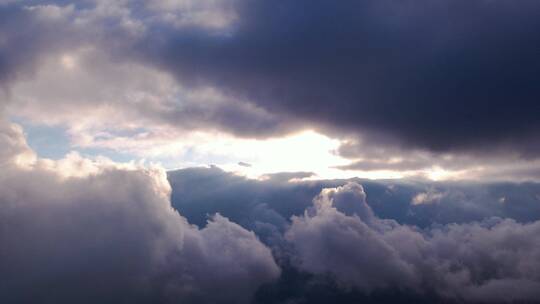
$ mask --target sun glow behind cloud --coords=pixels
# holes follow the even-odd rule
[[[65,143],[67,149],[91,157],[101,155],[123,162],[129,161],[157,163],[170,170],[191,167],[215,165],[227,171],[252,178],[264,178],[269,174],[287,172],[309,172],[314,174],[301,179],[308,180],[360,177],[370,179],[396,179],[410,177],[418,177],[433,180],[451,180],[461,177],[468,172],[447,170],[436,166],[420,170],[391,170],[387,169],[355,170],[344,170],[340,168],[354,161],[338,154],[337,149],[344,143],[339,139],[329,137],[312,130],[306,130],[286,136],[266,139],[244,139],[227,133],[198,131],[177,133],[172,130],[157,129],[151,131],[142,129],[129,132],[100,132],[93,134],[89,130],[76,134],[65,134],[71,141]],[[30,125],[21,120],[29,141],[42,157],[63,158],[64,154],[58,154],[59,151],[49,151],[41,142],[51,142],[58,137],[58,131],[53,132]]]
[[[314,131],[308,130],[283,137],[260,140],[256,139],[244,139],[221,133],[203,132],[190,132],[171,137],[153,137],[146,134],[140,134],[133,137],[112,138],[87,144],[109,149],[129,151],[138,157],[160,161],[169,169],[196,166],[215,165],[229,171],[255,178],[261,177],[266,174],[281,172],[313,172],[319,177],[329,178],[336,175],[339,170],[332,168],[347,164],[348,160],[336,154],[335,150],[339,147],[340,141],[320,134]],[[240,162],[250,165],[241,167]]]
[[[168,169],[174,169],[201,166],[215,165],[227,171],[253,178],[263,178],[268,174],[284,172],[310,172],[314,175],[303,179],[325,179],[358,177],[372,179],[384,179],[401,178],[409,176],[420,176],[431,179],[443,179],[452,177],[452,172],[447,172],[443,175],[436,168],[432,171],[366,170],[343,170],[338,167],[349,164],[351,160],[340,156],[336,151],[342,143],[339,139],[331,138],[311,130],[305,130],[283,137],[264,139],[247,139],[235,137],[229,134],[214,132],[203,132],[199,131],[180,134],[163,136],[169,132],[162,131],[155,134],[143,132],[129,136],[107,136],[99,138],[90,138],[82,147],[95,147],[115,151],[127,151],[136,158],[160,163]]]

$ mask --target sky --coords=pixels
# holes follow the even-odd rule
[[[1,303],[413,303],[540,303],[540,107],[540,2],[532,0],[342,1],[316,0],[278,1],[252,0],[0,0],[0,293]]]

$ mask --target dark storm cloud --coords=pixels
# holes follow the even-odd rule
[[[498,151],[515,150],[526,156],[535,156],[540,145],[534,136],[539,128],[537,101],[540,95],[536,81],[540,64],[537,54],[540,48],[537,32],[540,27],[539,4],[535,1],[405,1],[282,1],[278,2],[237,0],[218,5],[213,2],[176,4],[172,3],[138,1],[111,3],[87,1],[73,5],[67,1],[43,1],[13,2],[0,6],[2,28],[0,34],[0,80],[4,83],[30,68],[49,50],[70,50],[89,45],[112,55],[109,64],[135,61],[139,64],[156,66],[175,75],[183,87],[191,89],[210,87],[217,88],[223,100],[214,104],[198,100],[153,108],[148,104],[125,110],[156,122],[180,128],[217,129],[248,137],[268,137],[290,132],[301,127],[315,127],[339,136],[361,134],[364,139],[384,146],[398,143],[403,146],[438,151],[463,150]],[[218,14],[234,12],[235,18],[221,26],[208,28],[211,17],[199,19],[196,23],[183,22],[202,12]],[[171,23],[166,9],[184,24]],[[54,10],[65,10],[54,20]],[[23,6],[42,5],[32,9]]]
[[[314,124],[350,131],[367,131],[372,134],[392,137],[407,146],[426,148],[437,151],[501,146],[515,148],[526,154],[537,153],[538,144],[533,135],[539,130],[538,103],[540,91],[537,81],[540,68],[539,52],[540,4],[536,1],[389,1],[317,1],[238,1],[236,8],[238,15],[236,23],[219,33],[188,29],[173,30],[157,25],[149,38],[137,48],[143,57],[174,73],[184,83],[216,85],[233,95],[245,98],[274,113],[309,120]]]

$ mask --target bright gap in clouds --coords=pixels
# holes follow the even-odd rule
[[[251,177],[259,177],[265,174],[281,172],[312,172],[321,177],[329,177],[335,175],[339,170],[332,169],[332,167],[347,164],[347,160],[339,156],[334,151],[339,147],[339,140],[333,139],[312,131],[304,131],[287,137],[264,140],[233,140],[229,143],[223,143],[223,147],[215,147],[217,150],[226,149],[230,155],[238,155],[238,160],[242,162],[250,164],[252,166],[240,166],[237,162],[233,164],[221,164],[225,170],[234,171],[244,174]]]
[[[92,142],[90,145],[117,150],[128,150],[136,157],[143,158],[147,160],[160,162],[168,169],[174,169],[198,166],[216,165],[223,169],[253,178],[258,178],[268,174],[282,172],[313,172],[319,178],[343,177],[355,174],[346,174],[341,170],[333,168],[347,164],[350,161],[334,153],[340,144],[339,140],[330,138],[311,130],[307,130],[284,137],[261,140],[238,138],[228,134],[207,132],[189,132],[174,137],[158,138],[139,136],[132,138],[112,138],[108,140]]]
[[[444,170],[436,167],[421,171],[375,170],[369,171],[338,169],[352,161],[341,156],[336,152],[342,142],[311,130],[306,130],[283,137],[260,140],[238,138],[228,134],[198,131],[166,136],[151,134],[143,130],[132,134],[112,134],[104,137],[96,136],[85,142],[80,142],[60,127],[41,126],[17,119],[14,120],[23,126],[30,146],[43,158],[60,159],[73,150],[88,157],[103,156],[118,162],[138,161],[142,160],[152,163],[157,163],[169,170],[191,167],[215,165],[227,171],[252,178],[265,178],[269,174],[285,172],[308,172],[314,175],[302,179],[333,179],[358,177],[372,179],[394,179],[420,176],[433,180],[447,180],[456,178],[463,173]]]

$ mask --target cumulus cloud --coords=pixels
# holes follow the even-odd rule
[[[378,234],[379,225],[370,208],[364,203],[365,195],[361,186],[357,184],[348,184],[336,189],[324,189],[314,201],[314,214],[307,213],[302,217],[295,217],[291,226],[286,235],[286,239],[293,243],[298,252],[301,267],[311,272],[324,274],[328,272],[334,274],[340,281],[354,285],[368,292],[378,288],[393,288],[403,285],[415,284],[415,275],[411,266],[407,262],[400,259],[395,249],[388,245]]]
[[[190,168],[167,172],[172,189],[172,205],[192,222],[200,226],[205,226],[207,214],[219,213],[250,229],[256,228],[256,222],[267,223],[282,229],[289,218],[293,215],[300,215],[310,204],[310,199],[319,192],[321,187],[318,183],[297,183],[287,182],[292,178],[298,177],[294,174],[288,174],[280,175],[261,180],[255,180],[224,171],[217,167],[203,168]]]
[[[394,219],[400,223],[426,228],[434,224],[465,223],[492,217],[509,218],[522,223],[540,220],[540,183],[490,182],[481,183],[461,182],[436,182],[421,180],[372,180],[355,178],[347,180],[296,180],[295,174],[283,173],[267,179],[256,180],[243,177],[216,167],[206,168],[201,167],[178,170],[168,172],[168,178],[172,186],[172,204],[176,208],[193,223],[204,227],[206,220],[206,215],[218,212],[249,229],[254,229],[253,222],[258,219],[252,211],[259,205],[263,204],[287,220],[294,215],[298,216],[303,214],[304,210],[312,205],[311,200],[325,188],[333,188],[344,185],[349,181],[360,183],[368,194],[368,204],[378,217]],[[440,193],[444,195],[428,204],[414,204],[414,198],[423,193]],[[504,204],[499,200],[505,197]]]
[[[285,235],[286,239],[294,244],[298,257],[297,263],[301,269],[318,274],[330,275],[344,286],[357,288],[367,293],[387,289],[403,289],[422,294],[433,292],[444,298],[456,300],[500,302],[519,301],[538,301],[540,297],[538,290],[540,283],[538,258],[540,245],[538,234],[540,230],[540,222],[523,224],[507,219],[493,218],[465,224],[451,224],[423,230],[376,217],[366,203],[364,189],[354,182],[341,187],[323,190],[314,201],[314,210],[292,219],[292,225]]]
[[[26,153],[33,156],[26,145],[20,128],[3,120],[0,130],[0,141],[3,147],[1,156],[0,201],[0,298],[3,302],[81,303],[112,302],[151,303],[161,302],[226,303],[248,302],[257,288],[279,276],[280,270],[274,261],[269,249],[262,244],[255,235],[220,215],[213,216],[203,230],[193,226],[170,205],[170,187],[163,169],[130,164],[119,165],[107,160],[88,160],[76,155],[58,162],[30,157],[24,158],[24,162],[16,161]]]
[[[0,112],[37,123],[65,127],[75,147],[102,148],[144,155],[184,151],[202,142],[222,140],[215,146],[195,151],[222,150],[221,158],[242,151],[231,163],[247,171],[260,169],[247,142],[309,128],[345,140],[335,154],[351,158],[352,164],[333,164],[349,171],[398,171],[416,177],[456,176],[484,180],[537,180],[540,175],[538,134],[537,33],[540,26],[537,1],[439,1],[430,3],[331,1],[270,2],[239,0],[32,1],[0,1]],[[327,155],[314,152],[339,146],[340,140],[298,137],[299,147],[288,141],[260,144],[274,171],[279,165],[298,171],[267,174],[257,181],[233,175],[215,168],[183,170],[166,174],[160,167],[116,163],[101,157],[90,159],[74,152],[57,161],[39,158],[25,143],[23,128],[0,118],[0,298],[4,302],[109,302],[249,302],[259,286],[278,278],[280,271],[267,244],[298,278],[326,276],[338,282],[338,289],[371,294],[391,290],[468,301],[540,301],[539,250],[540,187],[536,184],[432,184],[425,181],[348,182],[343,180],[304,181],[314,168],[295,167],[303,159],[325,166]],[[247,139],[238,148],[235,136]]]
[[[187,169],[169,173],[174,204],[187,219],[177,213],[170,205],[169,197],[171,190],[162,170],[133,164],[117,164],[105,159],[90,160],[73,153],[59,162],[37,158],[25,143],[22,128],[3,120],[0,142],[8,149],[2,149],[2,173],[0,187],[0,255],[2,299],[8,301],[77,302],[114,301],[150,302],[248,302],[262,284],[278,278],[280,271],[270,252],[253,233],[229,221],[226,216],[253,231],[273,248],[275,257],[292,263],[287,269],[328,277],[339,283],[329,296],[357,291],[368,296],[404,292],[426,299],[434,294],[445,299],[469,301],[488,301],[539,300],[538,255],[540,227],[536,221],[525,223],[539,214],[533,207],[523,218],[519,208],[537,203],[538,186],[530,185],[465,186],[440,184],[436,187],[411,183],[363,181],[367,190],[358,183],[341,181],[289,182],[285,179],[251,180],[213,168]],[[312,279],[299,274],[294,281],[302,296],[310,297],[310,286],[332,287],[331,281],[317,286]],[[414,196],[428,192],[447,193],[434,204],[411,204]],[[443,218],[430,215],[447,212],[451,201],[457,205],[464,204],[462,212],[449,212],[447,220],[461,223],[442,225],[435,223]],[[484,208],[482,201],[505,196],[506,202],[493,201],[502,209]],[[393,215],[401,221],[417,219],[407,226],[391,219],[382,219],[379,214]],[[497,218],[480,220],[498,213],[504,217],[513,216],[521,221]],[[413,213],[410,218],[399,216],[402,202],[406,207],[403,214]],[[418,228],[424,217],[431,220],[425,229]],[[285,285],[291,278],[289,273],[279,281]],[[224,214],[211,217],[206,223],[207,215],[218,212]],[[201,228],[189,224],[188,219],[198,224]],[[470,215],[481,221],[470,222]],[[33,286],[30,293],[25,286]]]

